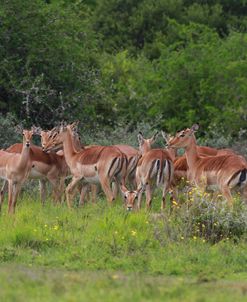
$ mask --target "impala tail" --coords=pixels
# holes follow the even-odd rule
[[[127,157],[125,156],[118,156],[120,157],[115,157],[112,161],[110,167],[108,171],[108,174],[109,178],[121,178],[125,180],[127,167],[128,162],[127,161]],[[124,181],[123,183],[125,183]]]
[[[132,175],[135,172],[137,165],[138,162],[140,157],[136,155],[136,156],[131,157],[128,162],[128,163],[127,167],[128,165],[127,171],[128,175]]]
[[[168,182],[170,182],[172,178],[172,169],[170,161],[166,159],[161,159],[163,160],[157,160],[157,177],[156,182],[157,186],[158,186],[164,183],[164,179],[166,178]]]
[[[244,170],[237,171],[231,178],[228,182],[228,185],[232,188],[236,186],[244,187],[242,186],[246,185],[247,181],[247,169],[242,169]]]

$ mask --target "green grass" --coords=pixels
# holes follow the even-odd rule
[[[30,267],[11,265],[5,265],[0,268],[0,280],[1,284],[0,297],[1,301],[57,301],[99,301],[186,301],[246,301],[247,288],[246,279],[247,275],[238,275],[238,281],[233,279],[225,280],[216,280],[210,281],[206,279],[177,277],[171,276],[158,276],[136,273],[131,273],[96,271],[98,272],[86,271],[80,272],[61,269],[52,269],[36,267]]]
[[[229,210],[220,203],[213,207],[209,204],[202,203],[189,206],[185,204],[174,208],[172,212],[167,208],[163,215],[156,214],[160,205],[159,198],[155,199],[152,212],[143,211],[127,213],[119,200],[110,208],[102,198],[96,205],[89,204],[82,208],[68,210],[65,205],[53,206],[49,201],[43,208],[35,198],[24,197],[19,202],[16,214],[12,216],[7,215],[5,204],[0,220],[0,301],[53,301],[58,298],[63,301],[122,301],[182,301],[231,301],[236,298],[240,301],[247,301],[247,265],[245,216],[247,211],[245,206],[237,202],[234,210]]]

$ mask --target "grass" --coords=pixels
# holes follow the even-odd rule
[[[124,210],[120,200],[110,208],[102,198],[96,205],[89,204],[82,208],[67,209],[65,205],[54,206],[48,201],[44,208],[36,198],[24,196],[18,205],[16,215],[12,216],[6,215],[6,204],[0,219],[0,301],[53,301],[58,298],[62,301],[114,301],[123,301],[127,299],[131,301],[189,301],[231,301],[235,299],[247,301],[247,286],[246,219],[247,209],[239,201],[231,211],[222,202],[213,203],[207,198],[194,196],[194,204],[174,205],[172,213],[167,207],[166,212],[157,214],[160,203],[157,196],[151,212],[142,211],[129,213]]]
[[[210,281],[204,279],[176,277],[172,276],[156,276],[137,273],[107,272],[103,271],[96,272],[88,271],[79,272],[60,269],[52,270],[47,268],[33,267],[33,268],[21,266],[6,265],[0,268],[0,278],[1,286],[0,297],[1,301],[54,301],[58,299],[62,301],[161,301],[233,301],[234,299],[238,301],[246,301],[247,286],[243,276],[239,275],[239,281],[233,279]]]

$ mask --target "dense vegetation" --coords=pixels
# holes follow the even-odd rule
[[[29,126],[34,123],[48,128],[59,120],[81,120],[84,128],[99,127],[111,128],[127,123],[132,131],[140,121],[171,131],[199,121],[205,130],[210,126],[236,136],[240,128],[246,128],[247,124],[246,112],[247,108],[247,32],[246,1],[226,0],[203,1],[183,0],[70,0],[38,0],[12,1],[2,0],[0,8],[0,109],[4,118],[8,113],[15,122],[21,121],[24,125]]]

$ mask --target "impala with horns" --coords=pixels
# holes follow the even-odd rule
[[[194,182],[197,186],[205,190],[207,185],[217,185],[222,194],[227,200],[230,205],[232,205],[232,199],[231,190],[236,187],[240,188],[245,199],[247,198],[247,162],[243,157],[235,154],[230,154],[202,157],[198,151],[194,134],[198,130],[199,126],[196,124],[190,128],[177,132],[174,138],[169,142],[169,146],[173,148],[184,148],[190,175],[190,180]]]
[[[173,162],[171,156],[167,150],[163,149],[150,149],[151,145],[147,148],[143,148],[143,135],[139,133],[138,138],[139,146],[142,156],[139,161],[137,166],[136,173],[136,177],[137,187],[139,192],[138,197],[138,202],[137,206],[139,210],[141,206],[142,191],[141,188],[145,188],[146,200],[146,207],[150,209],[152,197],[152,189],[153,183],[156,183],[156,186],[161,186],[163,190],[162,197],[161,208],[163,209],[165,206],[165,201],[166,195],[171,185],[173,177]],[[158,133],[157,133],[152,137],[151,142],[153,143],[157,137]]]
[[[65,161],[63,156],[58,155],[55,153],[48,153],[43,152],[41,147],[31,144],[30,149],[30,157],[33,162],[34,166],[29,175],[29,179],[39,179],[40,185],[40,195],[42,204],[44,204],[46,195],[46,188],[45,184],[47,180],[51,183],[52,188],[55,202],[61,201],[62,194],[64,185],[64,180],[68,173],[68,167]],[[23,146],[21,143],[17,143],[4,150],[11,153],[21,153],[22,147]],[[32,127],[33,134],[40,135],[40,128]],[[7,186],[4,185],[1,192],[3,196],[5,190]]]
[[[126,156],[117,148],[112,146],[94,146],[77,152],[75,149],[73,137],[73,130],[71,125],[66,126],[61,126],[58,132],[53,132],[49,139],[49,143],[45,143],[42,139],[42,146],[45,151],[56,149],[60,146],[63,146],[65,159],[69,167],[73,177],[71,182],[66,189],[66,195],[68,207],[71,207],[73,194],[74,189],[80,180],[85,181],[84,189],[86,190],[88,183],[100,183],[109,203],[113,203],[114,197],[111,187],[111,183],[113,180],[125,184],[127,160]],[[83,205],[83,200],[80,201]]]
[[[7,180],[8,184],[8,213],[14,213],[17,201],[18,195],[22,186],[24,182],[27,178],[30,172],[33,165],[32,160],[30,154],[30,145],[32,138],[33,134],[33,130],[30,131],[26,130],[22,130],[23,138],[23,145],[22,150],[20,154],[16,153],[11,153],[4,151],[0,150],[0,178]],[[3,200],[3,193],[1,193],[0,208],[1,208]]]

